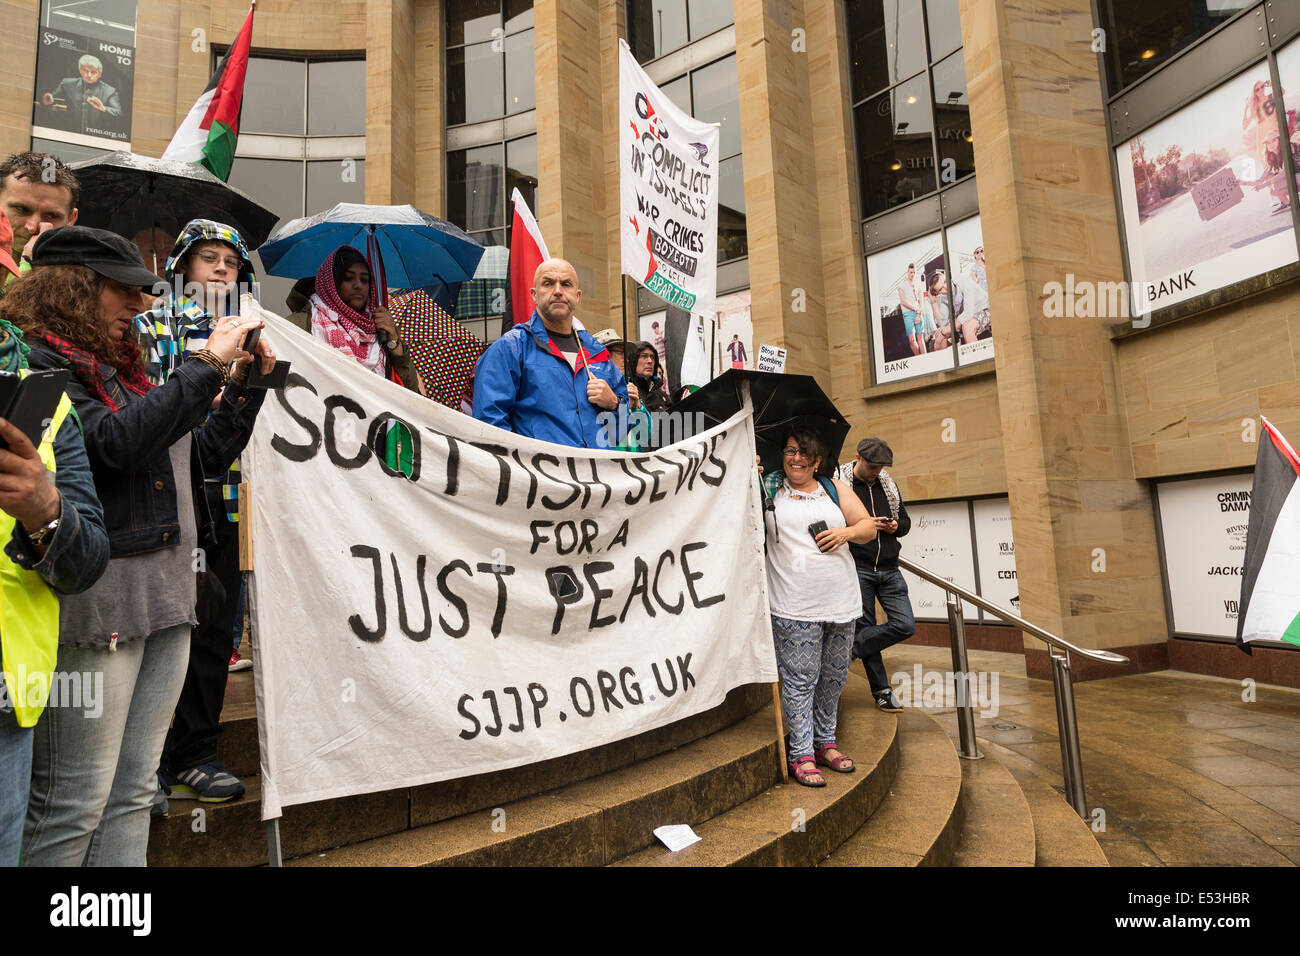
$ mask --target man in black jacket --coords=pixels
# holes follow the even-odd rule
[[[872,436],[859,442],[855,461],[840,466],[837,477],[851,486],[877,524],[877,538],[864,545],[851,544],[850,549],[856,563],[864,611],[856,626],[852,656],[862,659],[877,705],[882,711],[896,713],[902,709],[890,686],[881,651],[911,636],[916,630],[907,587],[898,565],[899,541],[910,529],[910,520],[894,482],[884,468],[893,464],[892,450],[884,440]],[[885,624],[875,624],[875,606],[878,599],[887,617]]]

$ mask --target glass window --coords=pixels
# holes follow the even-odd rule
[[[660,87],[660,91],[666,95],[673,103],[689,114],[691,110],[690,83],[689,76],[683,76]]]
[[[689,27],[690,39],[695,40],[713,33],[734,22],[733,0],[688,0]]]
[[[501,5],[499,0],[447,0],[447,46],[453,46],[490,40],[494,37],[491,30],[501,28]]]
[[[932,77],[934,109],[937,122],[940,163],[943,170],[941,181],[946,185],[974,172],[973,141],[970,118],[969,102],[966,89],[963,52],[960,50],[934,67]]]
[[[505,0],[505,29],[508,34],[532,28],[534,24],[532,0]]]
[[[538,162],[537,147],[537,138],[535,135],[511,141],[506,144],[506,188],[503,199],[508,204],[515,188],[519,190],[536,216],[537,210]]]
[[[228,183],[241,190],[278,215],[280,224],[303,215],[303,163],[294,161],[236,158],[233,163]]]
[[[523,112],[535,108],[535,93],[537,81],[534,66],[534,34],[529,31],[508,37],[505,41],[506,115]]]
[[[720,156],[729,156],[741,152],[741,135],[739,117],[737,63],[734,55],[691,73],[691,82],[695,118],[705,122],[716,122],[721,123]]]
[[[847,17],[854,101],[895,83],[924,69],[926,62],[920,0],[848,0]]]
[[[504,92],[500,53],[494,52],[490,42],[447,51],[447,126],[473,123],[501,116]]]
[[[746,257],[747,253],[746,212],[744,189],[743,156],[736,155],[720,163],[718,230],[718,263]]]
[[[235,158],[228,183],[246,193],[279,216],[277,227],[303,215],[304,162],[292,161]],[[272,277],[267,274],[259,256],[254,251],[253,260],[261,285],[260,294],[262,303],[269,309],[281,314],[285,313],[285,300],[297,277]]]
[[[306,208],[314,213],[326,210],[341,202],[365,203],[364,180],[364,160],[324,161],[307,162],[307,183]]]
[[[929,40],[929,51],[931,62],[962,46],[962,41],[958,0],[926,0],[926,18]]]
[[[629,45],[639,62],[644,63],[685,46],[688,38],[686,8],[686,0],[628,0],[628,23]]]
[[[305,131],[306,62],[299,60],[281,60],[258,57],[250,57],[245,84],[248,90],[274,90],[274,95],[244,97],[239,131],[302,136]]]
[[[1136,81],[1241,10],[1254,4],[1258,0],[1146,0],[1136,3],[1126,0],[1099,0],[1098,7],[1107,40],[1105,57],[1110,91],[1114,93]]]
[[[504,226],[504,204],[502,194],[502,146],[498,145],[448,152],[447,219],[468,231]]]
[[[364,60],[324,61],[309,63],[308,71],[307,135],[363,135],[365,131],[365,93],[366,81]]]
[[[857,106],[854,111],[855,129],[858,147],[859,177],[863,217],[869,216],[933,191],[937,188],[931,137],[931,115],[925,75],[923,74]]]

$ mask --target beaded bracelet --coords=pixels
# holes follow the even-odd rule
[[[221,376],[221,383],[223,387],[230,382],[230,374],[228,369],[215,353],[208,349],[203,349],[192,353],[192,357],[197,358],[205,364],[219,372]]]

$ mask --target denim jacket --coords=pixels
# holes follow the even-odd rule
[[[139,554],[174,546],[180,537],[175,482],[168,449],[186,433],[192,431],[197,464],[207,477],[220,477],[246,445],[266,391],[247,389],[233,382],[226,388],[218,409],[209,415],[213,399],[221,389],[220,373],[197,359],[184,361],[166,383],[141,396],[124,388],[112,367],[100,363],[99,370],[105,388],[120,408],[115,414],[73,377],[66,388],[83,424],[86,449],[98,494],[103,505],[112,558]],[[36,342],[27,360],[32,369],[69,368],[71,363],[44,344]]]
[[[64,421],[54,439],[55,485],[60,495],[59,525],[50,538],[44,555],[39,557],[22,524],[16,523],[10,539],[4,546],[6,554],[19,566],[37,572],[55,592],[66,594],[80,593],[90,588],[103,574],[109,559],[109,547],[101,504],[98,498],[76,416],[71,413]]]

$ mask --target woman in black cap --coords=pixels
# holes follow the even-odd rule
[[[204,349],[189,355],[162,387],[150,384],[130,333],[144,305],[141,291],[157,282],[129,241],[102,230],[71,226],[45,232],[33,246],[33,273],[13,287],[3,303],[3,314],[26,332],[32,368],[69,369],[68,391],[81,422],[98,495],[103,502],[112,555],[106,573],[92,589],[61,602],[58,672],[103,676],[95,710],[51,707],[37,728],[31,794],[25,831],[25,862],[29,865],[144,865],[156,772],[168,724],[184,679],[195,610],[196,525],[190,473],[192,460],[208,474],[222,474],[246,443],[265,393],[244,387],[251,357],[239,345],[262,320],[229,316],[217,323]],[[274,354],[263,337],[256,347],[266,372],[273,366]]]

